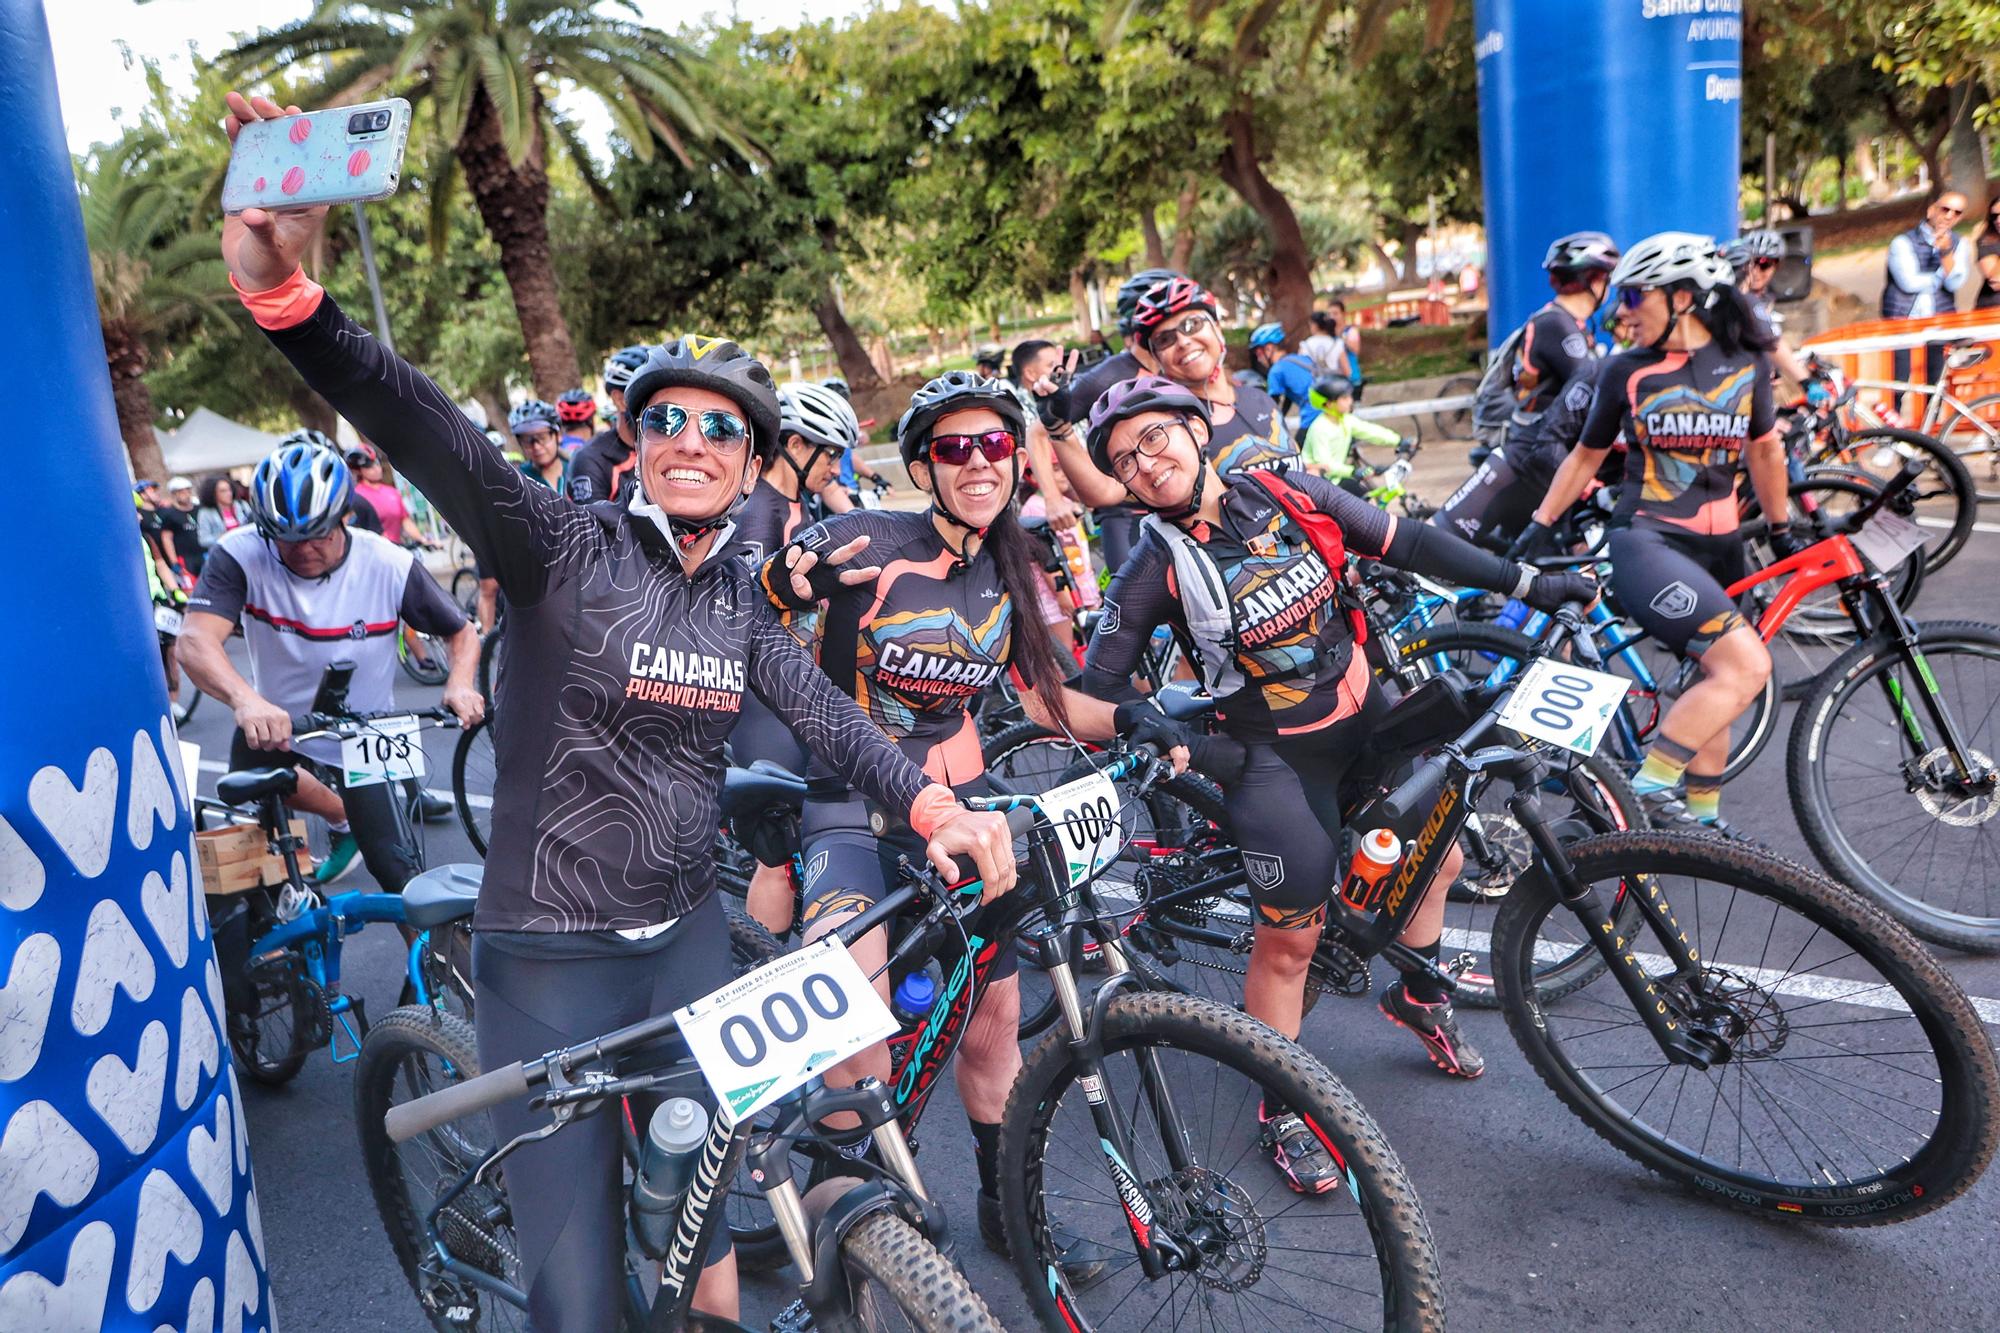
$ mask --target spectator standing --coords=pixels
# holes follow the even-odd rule
[[[252,520],[247,505],[237,497],[233,480],[225,474],[215,474],[205,480],[200,491],[201,504],[196,513],[197,534],[205,550],[213,546],[227,532]]]
[[[1359,330],[1346,322],[1344,302],[1333,300],[1327,311],[1314,312],[1310,317],[1314,332],[1301,342],[1299,351],[1313,363],[1314,379],[1333,377],[1347,378],[1358,390],[1363,381],[1359,357]]]
[[[1996,197],[1989,206],[1987,214],[1978,234],[1975,260],[1980,282],[1974,306],[1981,309],[2000,307],[2000,197]]]
[[[1965,195],[1947,189],[1933,200],[1922,222],[1891,240],[1887,257],[1887,278],[1880,304],[1883,318],[1923,318],[1955,309],[1955,295],[1974,271],[1972,242],[1957,236],[1953,229],[1967,210]],[[1909,348],[1893,352],[1893,378],[1901,383],[1910,379],[1911,361]],[[1942,375],[1943,357],[1933,356],[1930,379],[1934,382]]]
[[[193,480],[176,474],[168,483],[168,503],[158,511],[163,532],[171,534],[174,552],[181,567],[191,576],[198,577],[202,567],[204,546],[199,536],[195,511],[197,500]]]
[[[382,457],[373,444],[363,439],[347,452],[346,461],[354,471],[353,494],[365,502],[379,520],[381,533],[391,541],[425,547],[433,546],[418,528],[395,484],[385,480]]]

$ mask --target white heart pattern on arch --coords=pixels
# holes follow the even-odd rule
[[[86,1100],[132,1154],[141,1154],[152,1145],[156,1136],[165,1088],[169,1039],[165,1024],[155,1019],[144,1028],[135,1064],[127,1066],[116,1053],[107,1053],[92,1065],[85,1084]]]
[[[178,1330],[170,1324],[162,1324],[155,1329],[153,1333],[214,1333],[215,1290],[211,1279],[203,1277],[197,1283],[190,1295],[185,1322]]]
[[[25,1233],[37,1194],[46,1193],[55,1203],[67,1207],[81,1202],[95,1185],[99,1170],[98,1154],[68,1120],[47,1101],[29,1101],[13,1114],[0,1134],[0,1257],[9,1253]],[[1,1321],[0,1327],[19,1327]]]
[[[256,1268],[239,1232],[231,1232],[226,1245],[223,1308],[223,1333],[241,1333],[245,1309],[253,1316],[257,1313],[260,1302]]]
[[[133,846],[142,851],[150,847],[154,834],[155,819],[170,832],[178,821],[179,799],[148,733],[142,728],[134,732],[128,779],[126,833]]]
[[[158,1302],[167,1272],[167,1257],[170,1252],[183,1265],[192,1263],[199,1255],[204,1233],[201,1217],[185,1192],[164,1171],[152,1169],[142,1184],[134,1223],[132,1250],[126,1289],[126,1304],[135,1313],[150,1310]]]
[[[188,959],[190,914],[188,864],[184,854],[175,851],[169,879],[163,879],[158,871],[148,871],[141,886],[140,901],[145,917],[164,946],[174,968],[184,967]]]
[[[217,1216],[226,1216],[230,1208],[232,1175],[231,1154],[231,1104],[227,1096],[217,1096],[215,1104],[215,1123],[212,1131],[198,1122],[191,1127],[186,1138],[186,1155],[196,1182],[202,1189]]]
[[[17,950],[4,985],[0,985],[0,1083],[15,1081],[33,1070],[43,1047],[60,969],[61,950],[53,935],[38,933],[25,938]]]
[[[34,775],[29,784],[29,802],[34,813],[83,878],[94,878],[105,870],[116,820],[117,764],[110,750],[100,746],[88,755],[82,788],[74,787],[60,765],[46,765]]]
[[[103,1030],[111,1015],[116,989],[122,987],[134,1000],[143,1001],[151,995],[156,975],[152,956],[124,912],[113,899],[102,899],[90,913],[72,1004],[72,1021],[80,1035],[93,1036]]]
[[[175,1103],[182,1111],[192,1105],[200,1088],[202,1074],[214,1075],[220,1067],[220,1055],[215,1029],[197,992],[191,987],[184,989],[181,1007],[180,1039],[175,1079]]]
[[[115,1235],[107,1221],[93,1221],[81,1228],[71,1242],[63,1281],[57,1285],[38,1272],[20,1271],[0,1286],[0,1328],[12,1330],[95,1330],[105,1327],[105,1310],[116,1247]]]
[[[160,744],[162,753],[167,756],[168,770],[174,782],[179,808],[192,810],[193,794],[188,775],[185,771],[182,753],[177,732],[167,714],[161,714],[158,726]]]
[[[43,893],[46,881],[46,872],[41,860],[28,846],[4,816],[0,816],[0,905],[16,911],[24,911],[34,906]]]

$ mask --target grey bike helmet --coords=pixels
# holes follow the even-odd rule
[[[766,366],[728,338],[689,334],[653,349],[626,387],[626,415],[636,433],[638,415],[657,392],[667,387],[684,386],[706,389],[726,396],[742,410],[750,427],[757,456],[767,463],[777,448],[780,431],[780,411],[777,389]]]
[[[607,393],[615,390],[624,391],[638,370],[646,363],[650,350],[646,345],[631,345],[614,352],[606,363],[603,374],[603,381]]]
[[[910,405],[897,424],[897,440],[902,460],[906,465],[920,458],[929,440],[932,427],[940,417],[956,411],[983,408],[996,412],[1021,445],[1026,446],[1027,426],[1024,410],[1013,388],[1004,380],[982,376],[970,371],[954,370],[929,381],[913,393]]]
[[[1734,284],[1734,273],[1712,238],[1695,233],[1668,231],[1649,236],[1638,243],[1619,260],[1610,277],[1612,287],[1666,287],[1685,283],[1704,293]]]
[[[1620,257],[1620,251],[1610,236],[1600,231],[1580,231],[1560,237],[1551,243],[1543,262],[1543,268],[1550,271],[1563,270],[1578,273],[1595,271],[1608,272],[1614,268]]]

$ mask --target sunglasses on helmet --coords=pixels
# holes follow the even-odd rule
[[[1006,430],[994,430],[975,434],[935,435],[929,440],[927,450],[931,462],[962,467],[970,462],[975,450],[981,453],[988,462],[997,464],[1013,456],[1018,446],[1014,434]]]
[[[677,438],[694,420],[704,441],[718,453],[732,454],[743,448],[750,438],[748,428],[742,418],[731,412],[713,409],[692,413],[682,406],[671,403],[658,403],[646,408],[638,417],[640,429],[647,436],[662,439]]]

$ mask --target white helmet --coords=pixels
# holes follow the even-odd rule
[[[1728,261],[1720,253],[1713,238],[1695,233],[1673,231],[1658,233],[1641,240],[1622,256],[1609,279],[1610,287],[1663,287],[1685,282],[1706,293],[1734,285],[1734,272]]]
[[[780,438],[789,433],[796,433],[815,446],[843,451],[856,447],[860,436],[859,423],[851,404],[837,392],[815,383],[796,381],[778,386]]]

